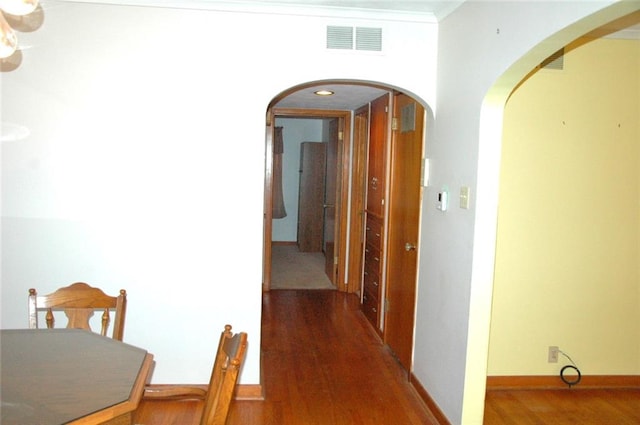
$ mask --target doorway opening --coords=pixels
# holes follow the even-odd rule
[[[288,157],[295,162],[287,166],[297,168],[305,161],[304,144],[324,143],[321,149],[328,166],[320,167],[327,172],[324,177],[325,189],[321,204],[315,208],[316,221],[321,221],[321,250],[325,258],[325,271],[335,290],[352,294],[359,298],[363,312],[385,344],[389,345],[407,372],[411,371],[415,325],[414,321],[416,301],[422,185],[421,167],[424,153],[426,109],[423,102],[386,85],[328,81],[311,83],[294,87],[275,98],[268,109],[266,132],[266,154],[263,291],[280,288],[274,282],[274,250],[282,245],[295,246],[300,250],[306,244],[301,239],[300,206],[302,176],[286,189],[282,188],[282,194],[298,192],[298,199],[287,206],[294,206],[289,222],[288,239],[281,236],[287,232],[274,217],[274,196],[281,188],[275,188],[274,150],[276,129],[281,130],[283,124],[296,125],[316,124],[325,129],[315,141],[292,131],[298,139],[291,143],[300,149]],[[328,102],[312,95],[319,88],[325,88],[336,93],[345,92],[349,94],[345,99]],[[386,284],[387,273],[393,277],[393,284]],[[287,165],[283,163],[283,182],[286,186],[284,174]],[[386,322],[394,329],[387,333]],[[402,150],[411,144],[412,150]],[[406,297],[406,287],[411,296]]]
[[[339,214],[341,203],[336,201],[343,188],[338,184],[343,174],[337,172],[344,132],[345,112],[336,114],[315,112],[311,115],[306,112],[286,112],[277,114],[274,120],[273,200],[271,289],[336,289],[338,267],[334,260],[338,253],[335,248],[336,234],[336,218]]]

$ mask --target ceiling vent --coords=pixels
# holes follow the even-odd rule
[[[327,26],[327,49],[357,50],[366,51],[382,51],[382,28],[360,27],[334,26]]]
[[[541,63],[540,67],[546,69],[563,70],[564,48],[563,48],[553,54]]]

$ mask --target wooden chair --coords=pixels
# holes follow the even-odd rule
[[[38,328],[38,312],[46,311],[45,316],[47,328],[54,328],[54,320],[53,311],[63,311],[68,319],[67,328],[77,328],[91,330],[89,321],[96,310],[102,310],[101,325],[101,335],[106,336],[111,319],[111,314],[113,310],[113,329],[112,338],[121,341],[123,337],[126,308],[126,291],[122,288],[118,296],[108,296],[100,289],[92,287],[82,282],[78,282],[66,287],[61,288],[50,294],[42,296],[37,295],[36,289],[30,288],[28,298],[29,328]]]
[[[230,325],[226,325],[221,335],[209,384],[207,388],[188,386],[166,387],[149,385],[145,390],[143,398],[148,399],[204,399],[204,406],[199,425],[225,425],[241,367],[245,357],[247,345],[247,334],[243,332],[232,334]]]

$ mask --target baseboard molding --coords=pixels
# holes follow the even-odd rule
[[[264,395],[262,385],[256,384],[248,385],[250,384],[238,384],[235,389],[234,400],[241,400],[260,401],[264,400]],[[200,388],[206,391],[209,385],[199,384],[188,384],[184,385],[174,384],[152,384],[147,386],[153,388],[167,390],[176,387],[191,387]]]
[[[439,425],[451,425],[447,418],[443,413],[438,406],[418,380],[412,372],[410,375],[410,382],[411,384],[427,407],[427,408],[437,420]]]
[[[272,246],[278,245],[279,246],[288,246],[297,245],[297,241],[272,241]]]
[[[544,389],[569,389],[568,385],[561,379],[559,375],[551,376],[488,376],[486,389],[489,391],[496,390],[515,390]],[[640,388],[640,375],[583,375],[579,383],[570,387],[572,389],[601,389],[614,388],[618,389],[629,388]]]
[[[257,384],[251,385],[245,384],[241,384],[237,386],[235,397],[236,400],[246,400],[259,401],[264,400],[264,394],[262,385]]]

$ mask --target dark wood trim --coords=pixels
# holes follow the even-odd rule
[[[285,118],[299,117],[316,118],[330,118],[349,117],[352,111],[348,110],[334,110],[312,109],[302,109],[280,108],[274,108],[272,112],[273,112],[274,117]]]
[[[559,375],[552,375],[550,376],[488,376],[486,387],[487,391],[503,390],[520,390],[543,389],[569,389],[569,386],[563,382]],[[571,389],[599,389],[614,388],[618,389],[627,388],[635,389],[640,388],[640,375],[583,375],[579,384],[572,386]]]
[[[355,111],[353,116],[352,141],[353,150],[351,156],[352,167],[351,176],[351,208],[349,222],[349,254],[347,283],[348,281],[348,292],[359,294],[362,301],[363,290],[362,289],[363,283],[365,224],[365,210],[367,154],[369,138],[369,116],[370,104],[368,103]]]
[[[413,373],[411,373],[409,379],[411,384],[425,404],[427,408],[430,412],[436,419],[440,425],[452,425],[447,418],[432,398]]]
[[[350,171],[351,163],[351,136],[352,130],[351,126],[353,113],[350,110],[346,115],[339,117],[342,134],[342,140],[339,140],[338,146],[341,150],[338,154],[339,162],[337,166],[340,170],[340,204],[339,217],[335,217],[339,224],[336,244],[338,247],[338,269],[336,286],[339,291],[350,292],[354,292],[348,284],[347,270],[348,246],[350,246],[349,235],[347,231],[349,227],[350,207],[349,199],[351,194],[349,190],[351,179]]]
[[[272,254],[271,247],[273,210],[272,212],[273,198],[273,136],[275,119],[271,110],[267,114],[267,123],[265,131],[265,171],[264,190],[263,235],[263,264],[262,291],[265,292],[269,291],[271,287],[271,272]]]

